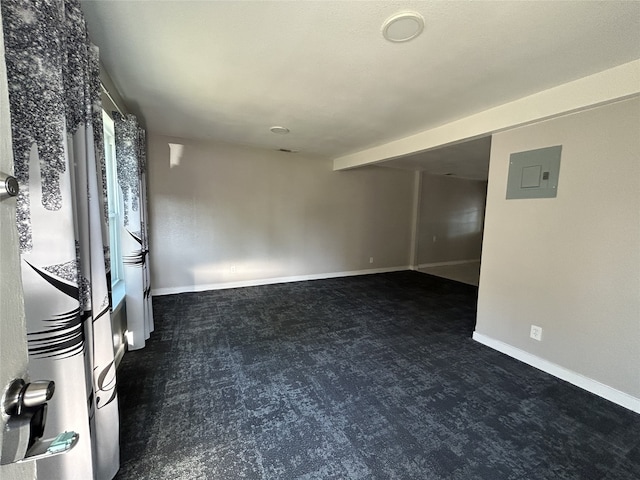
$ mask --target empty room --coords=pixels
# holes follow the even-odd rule
[[[0,477],[15,480],[263,479],[511,479],[636,480],[640,475],[640,1],[264,1],[0,0],[0,184],[0,246]]]

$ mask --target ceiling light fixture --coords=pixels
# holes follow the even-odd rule
[[[398,43],[410,41],[422,33],[424,26],[424,19],[420,14],[413,12],[401,12],[390,17],[382,24],[382,33],[385,39],[391,42]]]
[[[290,132],[290,131],[288,128],[280,126],[274,126],[270,128],[270,131],[275,134],[286,134]]]

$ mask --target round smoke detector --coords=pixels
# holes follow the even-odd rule
[[[402,12],[389,17],[383,24],[382,29],[382,33],[385,39],[392,42],[399,43],[409,41],[421,34],[424,28],[424,19],[420,14],[413,12]]]

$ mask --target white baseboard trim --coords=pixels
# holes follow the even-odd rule
[[[246,280],[242,281],[195,285],[176,287],[171,287],[152,289],[152,295],[157,296],[193,292],[255,286],[313,280],[373,274],[410,270],[410,266],[399,266],[397,267],[392,267],[340,272],[330,272],[324,273],[293,276]]]
[[[556,364],[500,341],[476,332],[473,332],[473,339],[478,342],[545,372],[619,405],[640,414],[640,399],[601,383],[578,373]]]
[[[467,260],[462,260],[450,261],[430,263],[420,264],[418,265],[418,269],[426,268],[443,266],[458,265],[472,263],[480,262],[480,259],[469,259]]]

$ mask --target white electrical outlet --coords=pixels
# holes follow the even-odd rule
[[[542,327],[531,325],[530,336],[533,339],[538,341],[542,341]]]
[[[371,264],[374,263],[374,257],[370,257],[369,259],[369,263]]]
[[[230,268],[231,273],[236,273],[237,271],[237,269],[235,265],[232,265]]]

